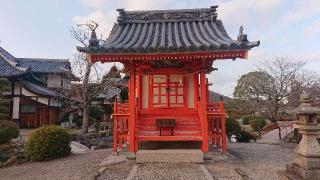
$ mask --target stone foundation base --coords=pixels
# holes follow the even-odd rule
[[[309,158],[299,155],[295,155],[294,159],[292,164],[288,164],[286,168],[286,175],[289,179],[294,180],[320,180],[320,158]]]
[[[164,149],[162,150],[141,150],[137,151],[136,156],[136,162],[139,163],[147,163],[162,162],[189,163],[203,163],[203,153],[201,150],[183,149],[175,150],[177,149]]]

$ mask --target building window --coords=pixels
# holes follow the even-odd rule
[[[153,107],[183,107],[185,102],[184,93],[184,83],[185,83],[182,75],[179,75],[175,74],[173,75],[154,75],[153,78],[152,90],[153,92]]]
[[[36,113],[36,108],[37,107],[33,106],[23,105],[25,106],[21,106],[20,112],[23,113]]]

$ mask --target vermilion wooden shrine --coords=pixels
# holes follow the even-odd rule
[[[208,82],[205,76],[213,70],[212,65],[214,61],[225,59],[247,58],[248,50],[259,45],[259,41],[249,42],[241,27],[237,40],[231,39],[227,34],[221,21],[217,19],[216,5],[209,8],[199,9],[141,11],[127,11],[119,8],[118,22],[114,25],[109,37],[106,42],[99,44],[94,31],[92,33],[89,48],[78,47],[78,51],[88,53],[91,62],[121,62],[130,74],[129,89],[129,99],[127,103],[119,102],[114,103],[114,143],[113,150],[117,151],[122,149],[125,143],[129,144],[129,152],[135,152],[141,148],[141,143],[148,141],[181,141],[200,142],[200,147],[204,153],[208,151],[210,143],[220,148],[225,152],[227,148],[225,125],[225,119],[227,115],[224,110],[223,102],[208,102]]]

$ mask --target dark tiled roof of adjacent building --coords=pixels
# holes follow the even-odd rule
[[[223,25],[222,21],[217,19],[216,6],[212,6],[211,8],[175,10],[132,11],[126,11],[122,9],[118,9],[120,14],[118,17],[118,23],[115,23],[107,41],[99,45],[99,44],[95,39],[91,39],[89,48],[79,48],[77,49],[83,52],[96,52],[119,53],[154,53],[152,52],[163,53],[185,51],[208,51],[231,50],[247,50],[259,45],[259,41],[253,42],[249,42],[246,34],[243,34],[243,28],[240,27],[238,39],[234,40],[229,37]]]
[[[1,46],[0,48],[0,77],[7,77],[18,76],[22,74],[25,74],[28,69],[26,68],[22,68],[17,66],[17,64],[15,60],[15,57],[13,56],[4,49]]]
[[[71,66],[69,60],[67,59],[56,59],[34,58],[17,58],[12,55],[2,48],[0,46],[0,77],[7,77],[16,76],[22,74],[27,73],[27,71],[31,71],[33,73],[56,73],[58,74],[63,73],[61,74],[67,73],[69,74],[71,70]]]
[[[0,56],[1,56],[6,59],[12,62],[13,63],[17,63],[15,61],[15,57],[8,52],[4,49],[1,47],[0,48]]]
[[[61,95],[61,94],[54,91],[44,86],[41,86],[28,81],[22,81],[24,80],[20,81],[23,87],[31,92],[36,94],[38,95],[52,97],[63,97],[63,95]]]
[[[18,64],[18,66],[26,68],[28,68],[30,67],[32,72],[37,73],[65,73],[70,71],[71,70],[71,66],[69,61],[66,59],[52,59],[34,58],[16,58],[16,60]]]

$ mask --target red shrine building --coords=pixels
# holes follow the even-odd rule
[[[247,35],[243,33],[243,27],[240,28],[238,37],[235,41],[229,37],[223,25],[222,21],[217,18],[216,5],[209,8],[197,9],[167,10],[139,11],[127,11],[118,8],[119,15],[107,40],[100,44],[93,29],[89,47],[78,47],[79,52],[87,53],[91,62],[119,62],[123,64],[126,71],[131,74],[128,86],[129,92],[128,102],[115,102],[113,118],[114,122],[114,151],[120,151],[126,143],[130,152],[134,152],[145,147],[144,142],[174,143],[183,142],[196,143],[203,152],[207,152],[210,145],[215,146],[226,152],[227,144],[225,125],[226,114],[222,102],[208,102],[208,82],[206,77],[214,70],[212,66],[215,61],[231,59],[246,59],[250,49],[259,45],[259,41],[251,42],[247,39]]]

